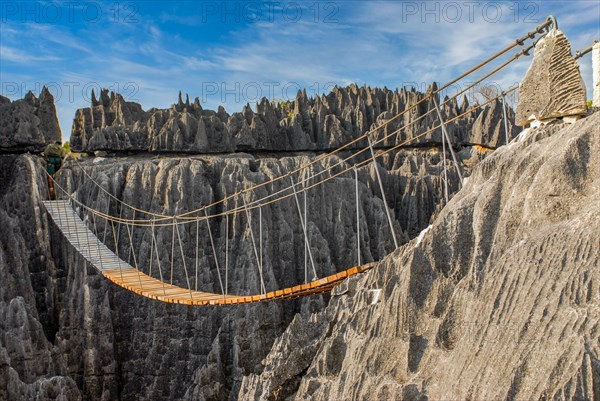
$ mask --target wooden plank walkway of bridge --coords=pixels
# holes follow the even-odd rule
[[[353,275],[369,270],[373,265],[356,266],[332,275],[308,283],[257,295],[228,295],[196,291],[168,284],[143,273],[121,259],[111,250],[92,232],[66,200],[43,201],[48,212],[63,235],[84,258],[104,275],[107,279],[124,288],[145,297],[169,303],[192,305],[223,305],[248,303],[300,297],[329,291],[343,280]]]

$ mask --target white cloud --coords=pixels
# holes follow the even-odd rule
[[[34,62],[51,61],[60,60],[60,58],[53,56],[38,56],[22,50],[11,47],[5,46],[0,46],[0,58],[5,61],[8,61],[20,64],[24,64]]]
[[[494,24],[482,17],[481,8],[471,21],[465,13],[457,23],[450,22],[448,13],[436,23],[434,15],[408,15],[407,3],[423,6],[426,2],[370,2],[338,2],[337,23],[326,23],[306,17],[295,23],[282,19],[227,27],[216,43],[208,43],[195,37],[190,38],[173,27],[196,26],[199,30],[212,28],[199,22],[201,16],[191,13],[163,13],[156,16],[139,16],[143,24],[98,24],[69,29],[56,25],[2,24],[1,59],[22,66],[21,70],[2,66],[3,81],[27,80],[34,76],[37,82],[76,82],[82,86],[92,83],[124,91],[124,85],[133,82],[139,90],[132,96],[146,108],[168,106],[176,101],[179,89],[201,98],[205,83],[224,84],[227,90],[253,82],[262,85],[263,95],[269,95],[265,83],[276,82],[280,87],[274,97],[283,98],[282,88],[290,82],[306,88],[308,93],[322,92],[331,84],[345,85],[356,82],[393,88],[413,81],[423,90],[431,81],[446,82],[535,27],[536,22],[524,22],[526,11],[522,9],[516,22],[512,2],[500,3],[502,19]],[[585,1],[573,2],[526,2],[537,6],[536,19],[540,21],[550,12],[557,14],[560,26],[572,41],[574,50],[582,48],[598,37],[598,3]],[[491,79],[505,88],[521,80],[532,58],[523,58]],[[82,95],[77,100],[57,103],[64,135],[68,136],[75,109],[87,105]],[[239,110],[248,99],[216,95],[204,105],[213,108],[223,101],[230,112]],[[583,76],[589,76],[589,62],[582,59]],[[427,7],[444,7],[444,2],[427,2]],[[287,95],[294,95],[296,86],[290,86]],[[515,48],[506,57],[518,52]]]

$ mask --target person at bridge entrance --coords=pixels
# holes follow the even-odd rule
[[[48,174],[53,175],[59,170],[62,165],[62,160],[64,157],[64,151],[60,141],[57,141],[53,143],[48,145],[44,151],[43,154],[46,160],[46,167]]]
[[[44,151],[43,154],[46,160],[46,168],[48,175],[48,183],[50,195],[50,199],[55,199],[53,180],[52,178],[62,165],[62,161],[65,155],[65,153],[60,141],[57,141],[53,143],[48,145]]]

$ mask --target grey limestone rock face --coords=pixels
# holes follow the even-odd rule
[[[263,371],[262,359],[297,313],[306,314],[323,309],[329,297],[321,295],[306,299],[226,308],[191,308],[150,301],[109,283],[75,254],[46,216],[40,202],[46,191],[42,160],[35,156],[3,156],[2,166],[17,165],[16,169],[1,168],[3,187],[9,188],[2,198],[3,247],[1,269],[3,282],[12,283],[2,289],[3,348],[2,375],[6,378],[8,399],[44,398],[46,394],[75,399],[194,399],[217,400],[236,399],[242,376]],[[256,157],[244,154],[228,156],[94,158],[80,161],[67,161],[59,174],[61,185],[75,189],[75,196],[85,203],[118,216],[119,210],[83,173],[83,169],[113,194],[127,202],[155,212],[170,213],[193,209],[240,189],[294,169],[316,156],[311,154],[291,157]],[[440,152],[434,149],[414,149],[394,152],[380,162],[380,170],[387,190],[386,197],[395,217],[395,229],[403,243],[425,226],[440,202],[442,189]],[[309,231],[319,277],[355,265],[354,179],[352,173],[336,178],[307,198],[309,207]],[[265,283],[268,289],[282,288],[304,281],[303,238],[294,202],[290,199],[263,209],[265,237]],[[364,261],[380,260],[393,246],[373,167],[368,165],[359,169],[362,256]],[[229,288],[230,293],[257,293],[259,282],[246,217],[238,214],[232,222]],[[202,289],[220,292],[218,276],[204,226],[202,228],[199,280]],[[149,233],[133,229],[133,240],[141,255],[137,261],[141,266],[148,262]],[[181,232],[188,266],[193,266],[194,227],[188,227]],[[167,229],[156,229],[163,265],[167,265],[171,234]],[[222,219],[211,225],[218,253],[223,253],[224,232]],[[180,256],[175,257],[175,283],[184,284]],[[315,173],[341,160],[336,156],[314,166]],[[127,241],[118,241],[121,256],[128,254]],[[457,176],[450,171],[452,192],[458,189]],[[114,246],[109,234],[105,243]],[[287,183],[272,188],[275,192]]]
[[[529,131],[521,140],[501,148],[476,166],[467,184],[438,215],[430,228],[376,265],[369,273],[348,280],[334,289],[331,302],[325,310],[308,316],[298,316],[275,342],[265,361],[262,373],[245,376],[239,393],[239,400],[349,400],[538,399],[593,400],[600,398],[600,247],[600,196],[600,112],[572,124],[553,124]]]
[[[44,86],[38,99],[31,91],[22,99],[11,102],[8,98],[0,96],[0,150],[6,152],[21,152],[25,151],[40,152],[44,150],[47,145],[61,139],[61,132],[56,113],[53,96]]]
[[[222,308],[194,308],[163,304],[145,299],[108,283],[90,268],[84,268],[80,259],[65,246],[62,250],[68,277],[64,305],[60,317],[57,343],[79,387],[85,389],[84,397],[94,399],[117,393],[124,399],[144,398],[235,399],[242,375],[263,370],[261,362],[276,336],[282,333],[297,312],[306,313],[321,309],[328,298],[319,296],[306,300]],[[126,202],[153,212],[169,214],[194,209],[247,187],[292,170],[309,161],[311,156],[254,158],[248,154],[228,157],[205,156],[151,159],[136,157],[86,161],[81,165],[70,162],[61,171],[61,183],[72,186],[79,201],[105,211],[108,199],[82,173],[82,167],[97,181]],[[324,276],[355,265],[354,181],[350,174],[330,181],[320,190],[308,194],[309,232],[318,275]],[[439,175],[440,154],[415,150],[396,154],[384,162],[392,167],[381,170],[389,192],[389,201],[398,217],[395,228],[402,242],[409,241],[407,231],[417,231],[428,222],[439,201],[442,185]],[[303,236],[294,202],[291,198],[263,209],[265,248],[263,273],[267,290],[287,287],[304,281]],[[378,260],[392,250],[393,246],[372,165],[359,169],[361,205],[361,238],[364,261]],[[231,248],[228,293],[247,294],[258,293],[260,286],[246,216],[239,213],[231,222],[229,243]],[[219,279],[204,224],[201,229],[199,283],[203,291],[221,292]],[[141,267],[148,264],[149,235],[147,230],[134,229],[132,236],[140,255],[136,261]],[[181,235],[187,266],[194,266],[195,226],[181,228]],[[171,234],[168,228],[157,228],[156,237],[160,245],[162,266],[168,266]],[[217,254],[224,255],[224,218],[211,222]],[[174,283],[186,286],[181,256],[176,252]],[[332,158],[314,166],[314,173],[340,160]],[[119,254],[128,255],[127,241],[120,241]],[[110,214],[120,214],[116,204],[110,204]],[[280,183],[269,189],[276,191],[290,184]],[[257,216],[254,212],[252,223],[257,236]],[[92,336],[76,335],[82,327]],[[108,228],[107,245],[114,247]],[[451,175],[454,190],[457,185],[456,177]],[[422,173],[407,174],[411,168]]]
[[[142,111],[140,104],[124,101],[121,95],[103,91],[100,101],[92,100],[92,107],[78,110],[73,125],[71,144],[74,150],[92,152],[100,150],[113,151],[148,150],[152,152],[219,153],[238,151],[293,151],[322,150],[336,148],[389,120],[410,105],[422,100],[426,94],[410,89],[392,90],[353,85],[343,88],[336,87],[327,95],[308,97],[305,91],[299,91],[294,102],[273,103],[264,98],[257,104],[254,112],[248,104],[241,111],[229,115],[221,106],[217,112],[203,109],[197,97],[192,104],[187,97],[184,103],[180,93],[179,101],[168,109]],[[490,107],[475,110],[447,125],[452,142],[457,146],[475,143],[490,148],[495,148],[505,143],[502,120],[501,103],[495,102]],[[388,134],[399,131],[384,142],[384,146],[401,143],[440,124],[435,113],[424,114],[434,105],[429,99],[414,110],[380,130],[374,137],[381,138]],[[444,118],[448,120],[468,110],[469,104],[464,99],[459,107],[455,98],[442,106]],[[425,145],[441,143],[441,131],[437,129],[411,143]],[[509,139],[513,137],[514,126],[510,123]],[[353,148],[360,148],[365,144],[359,143]],[[434,83],[429,90],[437,89]]]
[[[556,29],[552,29],[546,36],[537,43],[533,60],[524,78],[519,87],[519,101],[516,111],[516,124],[522,126],[531,122],[532,118],[541,121],[559,117],[584,115],[587,113],[585,85],[581,76],[578,63],[572,56],[570,43],[564,34]]]
[[[331,323],[310,316],[328,305],[329,295],[245,306],[193,308],[149,300],[111,284],[74,252],[40,206],[47,193],[43,159],[29,155],[0,155],[0,181],[4,190],[0,196],[0,283],[0,318],[0,398],[15,400],[38,399],[94,400],[173,399],[206,400],[238,399],[244,376],[267,374],[272,367],[264,362],[275,341],[291,323],[296,328],[306,319],[314,323],[301,335],[314,346],[300,351],[297,357],[308,362],[318,352],[324,327]],[[78,111],[74,125],[74,147],[101,144],[103,150],[163,149],[195,152],[208,146],[208,152],[253,149],[284,149],[283,153],[173,156],[154,156],[144,153],[129,157],[85,158],[67,161],[56,178],[83,203],[118,217],[121,209],[93,184],[84,171],[110,193],[137,207],[159,213],[172,214],[194,209],[224,196],[293,170],[320,154],[305,151],[292,154],[286,151],[314,147],[319,150],[345,143],[375,122],[390,118],[384,109],[398,110],[422,94],[406,90],[395,92],[353,86],[334,90],[330,95],[310,99],[302,92],[293,104],[273,105],[265,100],[253,111],[247,106],[239,113],[203,110],[198,102],[180,101],[170,109],[146,111],[104,91],[90,108]],[[359,181],[361,238],[356,237],[354,178],[352,172],[333,179],[307,196],[309,215],[308,231],[319,277],[356,264],[356,243],[360,239],[363,262],[377,261],[394,249],[373,165],[368,164],[358,169]],[[441,154],[436,132],[417,147],[393,151],[378,160],[386,201],[392,211],[394,229],[404,244],[428,226],[444,204]],[[293,198],[263,208],[265,283],[268,290],[294,285],[304,281],[304,238]],[[230,223],[230,258],[228,292],[244,294],[257,293],[260,285],[246,214],[237,214]],[[502,143],[502,135],[484,131],[497,126],[498,110],[491,107],[486,116],[476,112],[450,130],[456,144],[464,147],[458,157],[475,165],[482,157],[476,147],[466,146],[483,139]],[[198,282],[201,290],[220,292],[220,283],[205,225],[200,227]],[[195,227],[187,226],[181,232],[184,255],[174,254],[174,284],[186,285],[181,262],[194,266]],[[134,228],[132,238],[140,267],[148,264],[150,241],[148,230]],[[129,240],[112,240],[111,229],[98,222],[104,242],[121,255],[129,255]],[[305,366],[287,368],[292,376],[278,392],[292,395],[307,372]],[[156,228],[163,267],[168,265],[172,234],[168,228]],[[225,230],[223,218],[210,222],[217,252],[223,255]],[[335,363],[348,347],[338,338],[326,366],[332,372],[339,370]],[[344,152],[314,165],[311,173],[321,172],[350,154]],[[450,162],[449,183],[451,194],[459,191],[458,177]],[[442,110],[447,117],[468,106],[450,104]],[[277,191],[290,184],[286,182],[272,184],[268,191]],[[415,126],[414,132],[423,132],[432,120]],[[250,217],[256,234],[258,217],[255,211]],[[485,120],[471,130],[468,126],[478,118]],[[266,196],[267,187],[252,196]],[[370,303],[377,298],[375,292],[367,296]],[[295,176],[296,183],[306,176]],[[417,340],[412,347],[423,347]]]
[[[91,107],[77,110],[73,123],[70,141],[71,146],[73,150],[89,150],[93,151],[110,150],[144,150],[148,148],[148,139],[146,129],[146,124],[148,116],[137,103],[125,101],[122,95],[111,92],[109,96],[108,90],[102,90],[99,101],[92,91]]]
[[[72,378],[68,377],[68,371],[53,341],[57,330],[56,317],[58,313],[57,302],[62,296],[61,292],[64,282],[49,245],[50,237],[49,229],[40,204],[46,185],[44,177],[41,173],[45,167],[40,157],[26,155],[0,155],[0,180],[2,191],[0,195],[0,300],[0,400],[81,400],[81,394]]]

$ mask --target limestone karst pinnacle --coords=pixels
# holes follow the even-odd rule
[[[49,144],[61,139],[61,130],[59,125],[53,96],[45,85],[37,98],[32,91],[28,91],[22,100],[11,101],[7,98],[0,96],[0,148],[4,151],[32,151],[37,152],[41,151]]]
[[[587,114],[585,85],[579,70],[579,65],[572,55],[570,43],[562,31],[554,28],[536,44],[534,57],[525,77],[519,87],[519,100],[516,110],[516,125],[523,126],[535,120],[542,121],[565,117],[577,117]]]
[[[220,105],[216,111],[203,109],[198,98],[190,106],[188,94],[183,101],[183,92],[179,92],[177,103],[169,109],[151,109],[145,112],[138,103],[126,101],[119,95],[102,90],[100,104],[92,100],[92,107],[77,110],[71,136],[71,145],[74,150],[90,152],[101,150],[114,151],[219,152],[232,152],[238,150],[265,150],[276,151],[313,150],[341,146],[346,138],[355,138],[394,115],[408,105],[423,98],[426,94],[404,88],[393,90],[351,85],[347,87],[335,87],[328,95],[309,97],[305,90],[299,91],[295,99],[289,102],[271,102],[264,97],[257,103],[255,112],[247,103],[241,111],[230,114]],[[455,144],[477,143],[489,148],[494,148],[504,143],[501,120],[502,116],[496,113],[488,114],[482,108],[448,125]],[[387,140],[386,144],[407,139],[417,132],[437,125],[437,120],[428,115],[419,125],[408,125],[396,138]],[[468,101],[463,99],[459,108],[456,99],[452,99],[444,108],[449,119],[468,108]],[[493,129],[484,131],[477,124],[473,133],[470,129],[472,121],[478,119],[481,114],[490,115],[491,119],[483,124]],[[440,143],[440,132],[436,131],[418,140],[421,143]],[[407,120],[398,120],[376,134],[383,135],[403,126]],[[428,102],[410,114],[410,119],[418,119],[432,103]],[[429,92],[437,88],[435,83],[428,87]],[[516,132],[510,123],[511,136]],[[115,121],[113,114],[123,116]],[[496,109],[495,102],[490,107]]]

